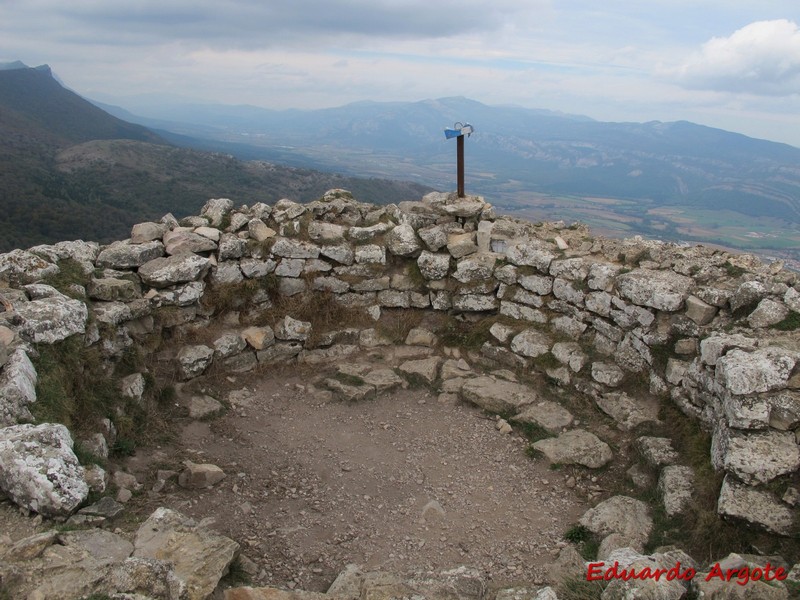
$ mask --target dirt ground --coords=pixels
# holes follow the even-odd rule
[[[551,471],[545,461],[535,462],[524,453],[528,442],[517,435],[498,432],[494,420],[478,409],[458,402],[441,403],[431,391],[416,389],[379,394],[375,400],[351,404],[315,395],[308,383],[320,374],[309,370],[233,377],[211,384],[215,392],[231,402],[231,408],[215,419],[184,422],[179,444],[137,453],[126,466],[150,490],[156,469],[179,469],[181,459],[214,464],[226,471],[226,479],[208,490],[183,490],[173,483],[160,492],[144,492],[133,499],[131,507],[144,518],[156,506],[174,507],[239,542],[253,572],[251,582],[324,592],[339,572],[351,562],[369,568],[398,571],[441,569],[465,565],[479,568],[497,584],[542,582],[566,531],[589,506],[566,484],[566,474]]]

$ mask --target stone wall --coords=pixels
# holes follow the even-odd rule
[[[800,334],[800,294],[797,276],[776,263],[765,265],[751,256],[640,239],[616,240],[593,237],[584,226],[526,222],[498,215],[482,198],[433,193],[419,201],[381,207],[357,202],[344,190],[332,190],[319,200],[305,205],[286,200],[237,208],[227,199],[209,200],[199,216],[135,225],[130,238],[104,247],[92,242],[67,242],[0,254],[0,289],[6,308],[0,315],[0,423],[7,426],[30,419],[29,407],[35,400],[36,373],[28,357],[33,344],[49,344],[80,334],[112,361],[128,347],[177,328],[204,326],[216,319],[214,307],[203,301],[221,290],[237,292],[242,313],[268,308],[276,298],[325,292],[333,302],[379,317],[381,310],[411,308],[499,315],[480,354],[486,361],[541,374],[591,400],[626,430],[647,419],[642,408],[650,397],[670,397],[688,417],[699,419],[713,432],[712,464],[727,473],[719,501],[719,513],[751,520],[777,533],[788,535],[793,517],[789,499],[776,497],[765,484],[800,469]],[[309,336],[309,325],[286,317],[269,326],[245,328],[220,337],[211,345],[187,345],[174,356],[183,379],[197,376],[214,364],[231,371],[246,371],[273,361],[322,361],[351,353],[370,343],[372,330]],[[40,281],[57,273],[66,258],[78,263],[92,279],[87,286],[58,290]]]

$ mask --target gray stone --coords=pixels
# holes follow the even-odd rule
[[[413,227],[408,224],[399,224],[386,234],[386,246],[388,251],[393,254],[399,256],[409,256],[413,255],[422,249],[422,245],[420,241],[417,237]]]
[[[631,398],[624,392],[612,392],[600,395],[596,400],[597,406],[617,422],[619,428],[626,431],[630,431],[639,425],[646,422],[657,422],[657,406],[653,404],[638,402]]]
[[[214,350],[204,345],[190,345],[182,347],[176,357],[182,379],[186,380],[191,379],[200,375],[206,370],[211,363],[214,355]]]
[[[495,261],[495,255],[487,254],[474,254],[458,260],[456,270],[452,275],[454,279],[462,283],[469,283],[486,281],[491,277],[494,269]]]
[[[265,277],[274,271],[277,265],[275,261],[271,259],[242,258],[239,265],[243,275],[247,278],[257,279]]]
[[[668,312],[679,311],[694,284],[693,278],[677,274],[673,271],[640,269],[635,270],[618,276],[616,280],[617,289],[622,297],[640,306],[645,306]]]
[[[476,252],[478,251],[478,247],[475,241],[475,232],[470,232],[468,233],[452,233],[448,235],[447,248],[449,253],[455,258],[460,258]]]
[[[435,346],[437,340],[435,334],[428,330],[423,328],[412,328],[409,332],[404,343],[407,345],[417,345],[431,347]]]
[[[21,321],[19,332],[22,337],[31,342],[52,344],[65,339],[73,335],[85,333],[88,316],[87,306],[82,301],[70,299],[49,286],[38,286],[48,296],[42,296],[29,302],[20,303],[15,306],[16,315]]]
[[[767,291],[764,285],[757,281],[748,281],[741,284],[732,295],[729,300],[730,307],[732,312],[736,312],[740,309],[756,303],[766,296]]]
[[[181,514],[166,508],[158,508],[139,528],[136,534],[133,554],[135,558],[155,559],[171,563],[175,574],[184,586],[187,600],[204,600],[210,596],[239,553],[239,545],[231,539],[216,534],[198,525],[193,521]]]
[[[217,249],[217,244],[210,239],[187,229],[178,229],[164,234],[164,241],[166,254],[170,255],[174,255],[182,253],[195,253],[210,252]]]
[[[222,285],[229,285],[238,283],[243,281],[244,277],[239,265],[238,261],[222,261],[212,268],[211,273],[210,280],[213,284]]]
[[[637,439],[637,448],[644,459],[651,467],[659,467],[674,464],[678,458],[678,453],[674,450],[671,439],[667,438],[648,436],[642,436]]]
[[[308,235],[311,240],[324,244],[338,244],[343,242],[347,228],[341,225],[331,223],[316,221],[312,221],[308,227]]]
[[[711,322],[717,313],[717,307],[707,303],[695,296],[689,296],[686,300],[686,315],[697,324],[702,326]]]
[[[679,600],[686,597],[687,589],[680,580],[663,576],[657,578],[627,579],[614,579],[607,585],[600,598],[604,600],[634,599],[639,600]],[[674,569],[677,563],[681,564],[681,573],[688,567],[686,558],[679,560],[669,554],[658,553],[650,555],[643,555],[628,547],[622,547],[611,552],[607,555],[604,561],[606,565],[617,565],[620,570],[624,569],[641,572],[645,569],[654,574],[660,569],[666,572],[670,569]]]
[[[535,424],[554,434],[560,433],[563,429],[568,427],[572,424],[574,419],[572,414],[567,410],[555,402],[543,401],[531,405],[525,408],[511,419],[511,421]]]
[[[575,342],[559,342],[554,344],[551,350],[552,355],[561,363],[568,366],[572,372],[577,373],[582,369],[588,357],[583,352],[579,344]]]
[[[269,227],[260,219],[251,219],[248,223],[248,233],[250,238],[258,242],[262,242],[276,236],[277,232],[273,229]]]
[[[589,509],[581,518],[579,523],[597,535],[605,536],[614,533],[619,533],[625,538],[642,546],[647,541],[653,526],[648,507],[644,502],[625,496],[614,496]]]
[[[800,291],[793,287],[789,287],[786,292],[784,296],[783,301],[787,306],[792,311],[800,313]]]
[[[188,408],[189,417],[193,419],[202,419],[218,413],[223,410],[223,405],[215,399],[206,395],[201,396],[193,396],[189,399]]]
[[[275,274],[280,277],[287,277],[296,278],[300,276],[304,268],[306,263],[305,259],[291,258],[282,258],[275,269]]]
[[[769,406],[768,426],[783,431],[795,430],[800,424],[800,392],[785,390],[769,398],[768,402]]]
[[[500,314],[519,321],[527,321],[533,323],[538,323],[543,324],[548,322],[547,316],[540,310],[513,302],[505,301],[500,302]]]
[[[748,322],[752,328],[762,328],[769,327],[778,323],[787,317],[789,313],[789,309],[785,304],[766,298],[760,302],[755,310],[747,318]]]
[[[393,228],[392,224],[382,222],[366,227],[351,227],[348,232],[349,238],[356,242],[361,242],[373,239],[385,233]]]
[[[37,373],[27,354],[23,348],[17,348],[10,355],[0,374],[0,425],[5,426],[13,425],[22,420],[33,420],[28,406],[36,401],[36,386],[38,378]]]
[[[386,264],[386,253],[384,247],[372,244],[366,245],[355,247],[355,262],[358,264],[378,264],[382,265]]]
[[[511,245],[507,248],[505,253],[508,261],[517,266],[532,266],[542,273],[548,274],[550,264],[555,257],[548,249],[539,244],[527,243],[524,242]]]
[[[305,259],[314,258],[318,258],[320,253],[320,248],[313,244],[307,242],[285,238],[279,238],[273,245],[271,250],[274,255],[286,258]]]
[[[578,339],[585,331],[588,327],[588,325],[577,319],[567,316],[555,317],[551,322],[551,326],[555,331],[563,334],[572,339]]]
[[[211,225],[218,228],[222,223],[224,218],[230,213],[233,208],[233,203],[230,199],[224,198],[212,198],[207,201],[202,208],[200,214],[208,219]]]
[[[600,468],[612,460],[613,454],[610,447],[604,442],[591,433],[582,429],[574,429],[560,434],[558,437],[539,440],[533,444],[534,449],[544,453],[550,462],[565,465],[576,464],[592,468]]]
[[[202,296],[205,290],[205,283],[201,281],[195,281],[182,284],[159,290],[155,296],[158,306],[171,306],[186,307],[196,304]]]
[[[498,308],[499,302],[493,294],[466,294],[464,295],[457,295],[452,298],[452,307],[456,310],[471,312],[478,312],[493,311]]]
[[[83,508],[78,511],[79,514],[94,516],[100,516],[109,519],[115,518],[124,512],[124,505],[116,501],[109,496],[105,496],[98,501],[88,506]]]
[[[120,302],[97,302],[92,305],[93,318],[96,322],[117,327],[125,321],[131,320],[133,316],[130,308],[127,304]]]
[[[226,233],[221,236],[218,246],[218,250],[217,257],[219,261],[224,261],[237,259],[244,256],[247,248],[247,241],[231,233]],[[266,258],[263,256],[256,256],[259,258]]]
[[[197,280],[201,278],[210,265],[209,259],[190,253],[176,255],[166,258],[157,258],[150,261],[141,266],[138,272],[144,283],[156,288],[161,288]]]
[[[792,433],[773,430],[758,432],[741,431],[718,425],[712,440],[712,458],[716,467],[733,473],[741,480],[751,485],[766,483],[779,476],[796,471],[800,466],[800,449]]]
[[[716,381],[727,388],[732,394],[745,395],[785,388],[797,360],[795,355],[776,347],[767,347],[749,353],[735,348],[717,360]]]
[[[0,279],[17,285],[35,282],[59,272],[58,266],[28,251],[17,249],[0,255]]]
[[[90,298],[103,301],[130,301],[141,296],[139,288],[133,281],[125,279],[109,278],[103,278],[99,279],[93,279],[88,283],[87,292]]]
[[[157,240],[141,244],[133,244],[126,240],[126,241],[115,242],[110,245],[105,247],[99,254],[97,258],[97,266],[115,269],[130,269],[142,266],[150,261],[163,256],[165,249],[163,243]]]
[[[48,517],[59,517],[68,516],[87,498],[89,490],[84,478],[84,472],[72,449],[72,439],[66,427],[59,424],[44,424],[38,425],[24,424],[0,429],[0,489],[18,505]]]
[[[429,386],[433,385],[438,376],[439,368],[443,359],[439,357],[431,357],[424,359],[406,361],[399,366],[399,370],[404,373],[412,380],[417,379],[421,380]]]
[[[280,199],[275,205],[271,214],[273,219],[278,223],[283,223],[297,218],[306,212],[306,207],[296,202],[286,199]]]
[[[290,297],[305,292],[307,288],[306,281],[303,279],[292,277],[278,277],[278,295]]]
[[[211,464],[199,464],[184,460],[185,468],[178,476],[178,484],[182,487],[188,489],[203,489],[212,487],[224,479],[226,475],[222,469],[215,465]]]
[[[275,325],[275,337],[280,340],[290,340],[305,341],[311,333],[311,323],[297,320],[287,315]]]
[[[658,490],[661,497],[665,512],[670,517],[684,513],[690,503],[694,487],[694,471],[688,466],[669,465],[664,467],[661,472],[658,483]]]
[[[594,263],[589,268],[587,283],[590,289],[608,292],[612,291],[616,276],[622,267],[617,265],[604,264],[600,263]]]
[[[527,386],[511,382],[499,380],[488,376],[482,376],[466,381],[461,389],[462,398],[490,412],[515,414],[525,407],[539,401],[538,394]]]
[[[770,532],[785,536],[791,535],[794,518],[794,511],[783,504],[769,492],[761,491],[747,485],[738,482],[730,475],[726,475],[721,489],[717,507],[717,512],[724,517],[731,517],[745,521],[763,528]]]
[[[201,226],[194,229],[194,233],[201,236],[206,238],[214,242],[219,242],[222,236],[222,232],[216,227]]]
[[[123,396],[129,398],[139,401],[142,399],[146,385],[145,376],[141,373],[134,373],[125,377],[120,380],[120,390]]]
[[[758,345],[758,341],[752,338],[739,334],[713,334],[700,341],[700,357],[703,363],[711,366],[715,366],[720,358],[726,354],[730,349],[737,348],[748,350],[754,350]]]
[[[224,333],[213,342],[214,350],[214,354],[215,358],[226,358],[238,354],[246,348],[247,343],[240,334],[234,333]]]
[[[376,386],[364,383],[345,383],[337,379],[329,378],[324,381],[325,386],[329,389],[341,399],[350,402],[359,402],[369,400],[374,398],[376,393]]]
[[[419,236],[431,252],[437,252],[442,248],[447,245],[448,239],[448,234],[442,226],[438,225],[435,225],[419,229],[417,232]]]
[[[613,363],[597,362],[593,362],[591,366],[591,374],[592,378],[599,383],[612,387],[618,387],[624,379],[625,375],[623,371]]]
[[[380,290],[377,295],[377,302],[380,307],[397,308],[410,308],[410,294],[408,291],[388,290]]]
[[[514,337],[511,342],[511,351],[526,357],[537,357],[549,352],[551,341],[547,335],[536,329],[529,328],[523,331]]]

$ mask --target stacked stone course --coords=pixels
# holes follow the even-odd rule
[[[635,238],[624,240],[593,238],[584,226],[559,223],[531,223],[500,215],[481,198],[433,192],[419,201],[380,206],[357,202],[344,190],[331,190],[319,200],[304,205],[286,199],[236,208],[230,199],[211,199],[197,216],[135,225],[130,238],[104,246],[91,242],[63,242],[0,255],[0,292],[12,309],[0,313],[0,423],[8,427],[30,418],[36,375],[28,358],[33,344],[54,343],[76,334],[101,347],[105,356],[112,360],[132,345],[168,329],[208,324],[216,317],[203,299],[216,290],[250,285],[244,312],[269,308],[275,296],[327,293],[338,304],[377,316],[382,309],[409,308],[503,315],[479,353],[489,362],[541,373],[591,399],[627,430],[646,420],[647,398],[630,398],[623,389],[627,381],[646,380],[652,396],[670,397],[688,417],[700,419],[713,434],[712,464],[727,475],[718,503],[720,514],[746,519],[781,535],[790,534],[793,508],[763,486],[774,479],[800,470],[800,334],[776,328],[800,314],[798,278],[779,263],[765,264],[751,256]],[[344,331],[310,337],[309,325],[287,318],[268,326],[246,328],[212,344],[183,347],[174,359],[184,380],[204,373],[213,363],[239,373],[273,361],[319,362],[356,352],[370,336]],[[75,260],[92,278],[86,289],[58,290],[40,282],[58,271],[62,260]]]

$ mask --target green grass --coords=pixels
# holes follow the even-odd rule
[[[444,346],[457,347],[467,350],[478,350],[483,344],[491,339],[490,328],[498,320],[495,316],[481,318],[477,321],[464,320],[453,318],[448,319],[442,328],[437,333],[440,341]]]
[[[575,577],[563,581],[558,587],[557,591],[559,600],[601,600],[604,589],[607,587],[607,582],[592,581],[588,581],[583,577]]]
[[[773,325],[772,328],[782,331],[792,331],[796,330],[800,328],[800,313],[794,311],[790,311],[790,313],[781,321]]]
[[[81,264],[70,258],[58,260],[59,272],[44,278],[43,283],[50,285],[66,295],[74,298],[83,299],[83,297],[70,289],[70,286],[77,285],[85,288],[88,284],[91,278],[91,274],[85,273]]]

